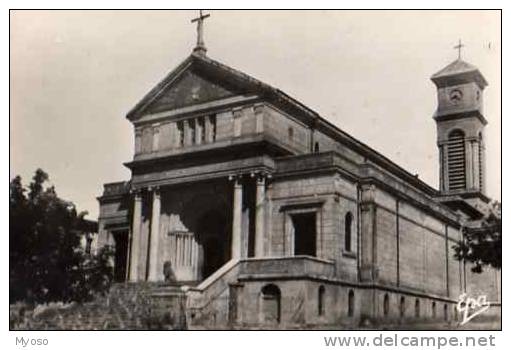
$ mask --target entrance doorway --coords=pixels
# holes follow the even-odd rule
[[[296,214],[292,215],[292,220],[294,231],[294,255],[303,255],[316,256],[316,215],[315,211],[310,213],[304,213]]]
[[[230,259],[230,231],[228,225],[227,215],[217,210],[211,210],[200,217],[199,238],[199,242],[202,246],[203,255],[202,268],[202,278],[204,279],[210,276]]]
[[[115,244],[114,267],[114,280],[117,282],[123,282],[126,280],[127,266],[128,242],[128,230],[124,231],[113,231],[113,236]]]

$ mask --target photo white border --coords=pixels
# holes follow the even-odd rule
[[[236,349],[315,349],[324,348],[323,336],[360,335],[369,337],[382,332],[356,331],[343,332],[335,331],[257,331],[253,332],[219,331],[170,331],[164,332],[118,331],[100,332],[88,331],[22,332],[8,331],[8,287],[0,289],[1,299],[5,301],[2,311],[2,346],[9,349],[22,348],[15,344],[15,337],[48,338],[49,346],[39,346],[39,348],[58,349],[141,349],[152,347],[167,349],[208,349],[219,348],[223,350]],[[1,56],[2,91],[1,98],[7,116],[0,119],[2,133],[6,136],[1,138],[2,147],[1,158],[2,164],[9,164],[9,64],[9,33],[8,12],[10,8],[23,9],[64,9],[147,8],[201,8],[214,9],[237,8],[258,8],[262,9],[291,8],[323,9],[335,6],[347,9],[361,8],[378,9],[421,8],[439,9],[502,9],[502,62],[511,62],[509,51],[511,44],[508,39],[511,32],[508,12],[511,8],[511,1],[440,1],[436,0],[424,1],[348,1],[338,2],[318,0],[311,2],[302,1],[280,2],[264,0],[256,1],[217,1],[213,3],[206,1],[189,1],[175,2],[150,0],[140,1],[107,1],[103,0],[55,1],[2,1],[1,47],[4,51]],[[471,333],[476,336],[495,335],[497,339],[497,349],[508,348],[510,337],[508,316],[509,304],[504,300],[502,314],[502,332],[481,331],[477,332],[441,331],[399,332],[400,335],[423,336],[467,336]],[[7,186],[2,186],[1,191],[3,200],[0,204],[1,222],[4,228],[0,243],[4,250],[1,260],[1,269],[4,282],[8,280],[8,215]],[[502,100],[502,135],[509,131],[509,97]],[[503,96],[511,96],[509,68],[503,64],[502,71]],[[509,242],[506,238],[508,222],[503,220],[503,252],[508,252]],[[502,162],[503,180],[509,177],[509,163]],[[509,289],[509,280],[503,277],[502,284],[503,296]],[[503,182],[503,203],[510,195],[508,186]],[[503,149],[511,149],[511,140],[503,137]],[[503,266],[509,267],[508,254],[503,254]],[[503,205],[503,217],[508,218],[509,208]],[[389,331],[387,335],[393,335],[396,331]],[[10,180],[8,174],[4,180]]]

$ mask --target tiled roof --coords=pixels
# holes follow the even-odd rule
[[[478,69],[474,66],[460,59],[457,59],[438,72],[433,75],[431,79],[437,86],[442,85],[446,83],[456,83],[475,82],[482,88],[488,85],[487,81]]]
[[[433,75],[432,78],[437,78],[441,77],[448,76],[474,71],[474,72],[478,70],[476,67],[460,59],[458,59],[453,62],[438,72]]]

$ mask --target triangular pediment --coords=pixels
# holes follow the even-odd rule
[[[190,69],[183,72],[177,80],[163,90],[156,99],[149,104],[145,110],[148,113],[155,113],[207,102],[222,99],[236,95],[238,93],[232,88],[226,86],[220,82],[216,82],[205,77],[199,73]]]
[[[199,58],[192,55],[168,75],[139,102],[128,114],[128,119],[137,119],[139,115],[157,113],[222,99],[257,91],[253,83],[245,81],[234,75],[234,71],[226,70],[226,66],[221,66],[215,61],[203,58]]]

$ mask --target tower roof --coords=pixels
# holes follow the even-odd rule
[[[458,58],[458,59],[454,61],[433,75],[432,75],[431,79],[438,87],[442,86],[459,84],[471,82],[475,82],[479,85],[481,89],[488,85],[486,80],[477,67]]]

